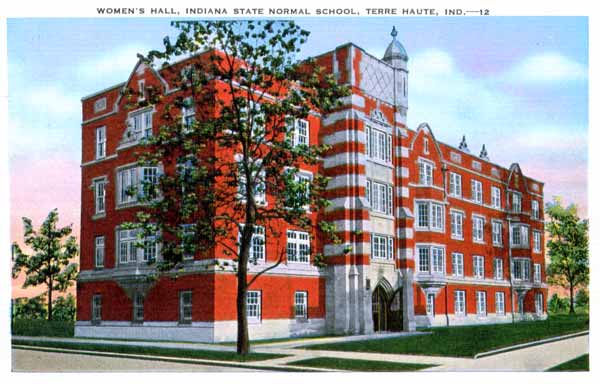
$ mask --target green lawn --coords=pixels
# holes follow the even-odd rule
[[[202,359],[222,361],[246,362],[267,360],[286,356],[287,355],[260,353],[251,353],[245,356],[239,356],[234,352],[226,351],[196,350],[156,347],[151,347],[127,345],[107,344],[79,343],[74,343],[54,341],[12,340],[12,345],[44,347],[48,347],[82,351],[104,352],[134,354],[143,355]]]
[[[544,321],[529,321],[516,323],[454,327],[433,328],[429,329],[432,334],[405,337],[378,339],[362,341],[323,344],[304,347],[310,349],[401,354],[414,354],[440,356],[472,357],[479,353],[509,346],[577,332],[589,329],[588,316],[556,316]]]
[[[547,371],[589,371],[589,354],[586,354],[579,357],[561,364],[551,368]]]
[[[297,361],[288,363],[287,365],[307,367],[318,368],[343,370],[354,371],[388,372],[397,371],[414,371],[432,367],[433,365],[378,361],[349,359],[344,359],[324,357],[318,357],[320,358],[315,358]]]
[[[38,320],[15,319],[12,323],[12,335],[29,336],[38,336],[61,337],[74,337],[74,322]]]

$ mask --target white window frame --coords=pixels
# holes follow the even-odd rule
[[[182,124],[185,130],[188,131],[190,127],[196,119],[196,111],[193,99],[192,97],[188,97],[184,100],[184,104],[181,109],[182,115]]]
[[[521,281],[530,281],[531,277],[531,260],[528,258],[513,258],[513,263],[511,272],[514,280]]]
[[[540,218],[540,214],[539,203],[537,200],[532,200],[531,202],[532,206],[532,210],[531,214],[532,218],[537,220],[538,219]]]
[[[533,237],[533,252],[537,253],[541,253],[541,245],[542,233],[539,231],[534,230],[532,231]]]
[[[95,206],[95,215],[100,215],[106,213],[106,186],[107,182],[106,178],[100,178],[93,181],[94,196]]]
[[[117,240],[116,249],[118,264],[121,265],[128,265],[159,260],[160,255],[160,245],[157,240],[157,236],[147,236],[143,238],[138,238],[139,229],[118,229],[116,234]]]
[[[310,125],[308,120],[304,119],[294,119],[293,125],[293,146],[295,147],[299,145],[310,145]]]
[[[254,225],[253,232],[251,240],[251,244],[249,252],[249,257],[248,262],[251,263],[261,262],[265,262],[266,258],[266,241],[265,230],[264,226]],[[238,254],[239,252],[239,245],[241,241],[241,232],[243,229],[244,225],[241,225],[240,231],[238,233]]]
[[[454,314],[459,316],[463,316],[466,315],[466,292],[463,290],[455,290],[454,293]]]
[[[464,240],[464,218],[465,216],[463,212],[450,209],[451,221],[451,238],[453,239]]]
[[[481,181],[472,179],[474,180],[471,180],[471,200],[476,203],[481,204],[483,203],[483,192],[482,185]]]
[[[192,290],[183,290],[179,292],[179,323],[184,324],[189,324],[192,322],[193,314],[193,294]]]
[[[139,80],[138,81],[138,101],[144,101],[146,98],[145,92],[146,94],[145,80],[143,79]]]
[[[535,304],[536,314],[539,315],[543,314],[544,306],[543,293],[539,292],[537,292],[535,296]]]
[[[371,158],[371,159],[387,163],[392,163],[392,135],[370,126],[366,126],[365,131],[367,137],[366,150],[367,157]]]
[[[458,174],[459,173],[450,172],[449,189],[449,195],[455,197],[462,197],[462,175]]]
[[[435,294],[431,293],[427,293],[426,296],[426,312],[427,316],[432,317],[436,316],[435,315]]]
[[[495,313],[498,315],[505,315],[505,294],[506,293],[497,291],[496,293],[495,291]]]
[[[96,268],[102,268],[104,267],[105,251],[105,237],[103,236],[96,236],[95,239],[94,263],[94,264]]]
[[[516,192],[512,192],[511,205],[511,209],[512,213],[521,213],[522,211],[522,197],[520,193]]]
[[[510,227],[510,244],[512,248],[529,248],[530,244],[529,243],[529,228],[527,225],[519,224],[512,224]]]
[[[371,180],[367,180],[367,188],[366,199],[371,208],[371,211],[388,215],[392,215],[393,211],[393,190],[392,185]]]
[[[492,242],[494,246],[502,246],[502,232],[503,224],[501,221],[497,220],[492,220]]]
[[[257,205],[267,205],[266,194],[266,182],[265,180],[266,174],[263,168],[255,177],[255,182],[254,199]],[[238,188],[237,193],[239,201],[245,202],[246,200],[245,187],[246,189],[246,178],[242,171],[241,166],[241,162],[238,161]],[[236,155],[237,157],[242,155]]]
[[[499,187],[493,186],[491,188],[491,205],[492,207],[497,209],[501,209],[501,190]]]
[[[464,256],[462,253],[454,252],[452,254],[452,275],[458,277],[464,277]]]
[[[393,260],[393,237],[389,236],[372,233],[371,236],[371,258],[377,260]]]
[[[503,278],[504,271],[503,270],[503,259],[499,257],[495,257],[497,258],[494,258],[494,279],[498,280],[502,280]]]
[[[248,290],[246,296],[246,314],[248,320],[260,321],[262,314],[262,292],[259,290]]]
[[[485,242],[484,238],[485,217],[483,216],[477,215],[473,215],[472,218],[472,238],[473,242],[479,243],[483,243]]]
[[[138,110],[134,111],[129,114],[128,119],[133,139],[137,141],[138,140],[152,136],[153,132],[153,115],[154,111],[151,107]]]
[[[541,283],[541,264],[537,263],[534,263],[534,282],[537,283]]]
[[[294,313],[296,318],[301,319],[307,319],[308,315],[308,293],[305,291],[296,291],[294,297]]]
[[[308,232],[289,230],[287,230],[287,240],[286,249],[287,261],[292,263],[296,263],[309,264],[310,258],[310,251],[311,247],[310,240],[310,236]]]
[[[485,261],[484,256],[478,255],[474,255],[473,258],[473,277],[477,279],[484,279],[485,277]]]
[[[129,167],[118,169],[117,174],[117,201],[118,205],[131,204],[137,202],[137,197],[139,186],[139,175],[138,168],[134,166],[135,167]],[[128,194],[127,191],[135,188],[132,194]]]
[[[433,186],[433,171],[435,167],[433,163],[427,160],[423,159],[418,159],[419,179],[419,185],[424,186]]]
[[[96,138],[95,143],[96,143],[95,148],[95,159],[101,159],[106,157],[106,146],[107,142],[106,131],[106,126],[103,126],[96,128],[95,133]]]
[[[429,245],[421,244],[416,246],[417,251],[418,273],[436,275],[445,276],[445,249],[442,247],[434,245]]]
[[[195,256],[195,252],[191,253],[186,253],[185,246],[185,242],[184,237],[192,235],[192,236],[195,235],[195,230],[192,228],[196,225],[192,224],[182,224],[180,225],[181,229],[181,233],[182,239],[181,243],[182,251],[182,258],[184,261],[187,260],[193,260]]]
[[[480,316],[487,316],[487,295],[485,291],[476,291],[476,307],[477,315]]]
[[[134,294],[133,301],[133,322],[137,322],[140,323],[144,321],[144,297],[141,293],[137,292]]]
[[[94,113],[97,113],[106,109],[107,104],[107,100],[106,97],[102,97],[95,100],[93,107]]]
[[[94,294],[92,297],[91,308],[92,316],[91,316],[93,324],[94,323],[98,323],[102,321],[102,295],[98,294]]]
[[[441,233],[445,232],[445,206],[441,203],[431,201],[417,200],[415,203],[415,210],[417,217],[415,221],[415,230],[439,232]],[[420,207],[426,207],[424,212]],[[423,219],[428,222],[424,224]]]

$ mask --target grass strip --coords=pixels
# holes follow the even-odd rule
[[[434,365],[406,363],[366,360],[352,359],[346,359],[323,357],[317,357],[319,358],[314,358],[286,363],[288,365],[317,368],[353,371],[374,372],[387,372],[410,371],[415,371],[420,370],[434,366]]]
[[[543,321],[527,321],[515,323],[435,328],[430,328],[431,334],[406,337],[391,338],[334,343],[306,346],[305,349],[399,354],[410,354],[436,356],[472,357],[479,353],[505,347],[573,333],[589,329],[588,315],[578,316],[555,316]]]
[[[589,371],[589,354],[585,354],[583,355],[571,360],[553,367],[547,370],[551,372],[568,371]]]
[[[82,351],[93,351],[102,352],[156,356],[174,357],[222,361],[245,362],[260,361],[284,357],[287,355],[263,353],[250,353],[244,356],[241,356],[234,352],[224,351],[200,350],[139,346],[111,344],[75,343],[55,341],[19,340],[13,340],[12,345],[19,345],[41,347],[50,347]]]

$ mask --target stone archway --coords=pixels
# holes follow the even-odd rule
[[[374,290],[372,296],[372,308],[373,328],[374,332],[391,331],[400,331],[403,327],[403,320],[402,315],[403,311],[402,298],[402,289],[394,291],[392,287],[386,279],[381,279]]]

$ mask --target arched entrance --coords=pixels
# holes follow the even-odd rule
[[[377,286],[373,292],[372,299],[372,313],[374,332],[388,331],[401,331],[403,327],[402,294],[402,290],[400,289],[394,291],[386,280],[382,280]]]

